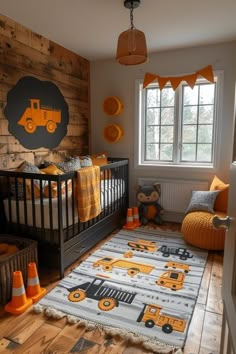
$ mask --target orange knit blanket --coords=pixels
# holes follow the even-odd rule
[[[77,191],[78,211],[78,215],[81,222],[85,222],[97,216],[101,213],[100,196],[100,166],[92,166],[88,167],[82,168],[77,171]]]

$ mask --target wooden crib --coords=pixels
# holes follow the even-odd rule
[[[0,171],[1,191],[1,212],[2,232],[14,235],[21,235],[38,241],[39,262],[48,266],[57,267],[60,273],[60,277],[64,277],[64,269],[75,261],[84,253],[91,248],[116,228],[121,227],[125,220],[128,203],[128,171],[129,165],[127,159],[121,159],[115,158],[109,160],[109,164],[100,167],[100,192],[102,212],[96,217],[86,222],[81,222],[78,216],[76,194],[76,172],[70,172],[60,175],[50,175],[9,171]],[[57,193],[55,197],[51,191],[52,184]],[[40,192],[35,194],[35,182]],[[45,186],[48,186],[48,194],[45,198]],[[30,196],[27,192],[27,187],[31,191]]]

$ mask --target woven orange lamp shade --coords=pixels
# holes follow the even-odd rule
[[[141,64],[147,62],[147,48],[145,34],[141,31],[135,28],[133,21],[133,10],[139,7],[141,0],[124,0],[124,7],[130,10],[130,29],[127,30],[121,33],[118,38],[116,57],[117,63],[128,66]]]
[[[137,65],[143,63],[147,61],[147,49],[146,40],[145,36],[143,32],[134,28],[132,28],[123,32],[119,35],[117,47],[116,59],[120,64],[125,65]]]

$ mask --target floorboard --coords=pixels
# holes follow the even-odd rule
[[[203,328],[204,324],[205,310],[205,306],[198,303],[197,303],[195,307],[192,319],[189,327],[188,334],[184,349],[184,354],[198,354],[199,352],[202,335]]]
[[[223,308],[223,304],[221,295],[222,283],[222,269],[223,255],[221,254],[217,254],[217,252],[214,256],[212,268],[208,293],[206,310],[212,312],[220,314],[222,314]]]
[[[222,315],[219,315],[219,314],[206,311],[204,321],[203,329],[202,334],[201,347],[208,349],[210,352],[219,353],[220,343],[221,330],[222,322]]]
[[[52,341],[47,348],[47,352],[55,353],[62,352],[66,353],[73,352],[71,350],[76,348],[77,343],[79,340],[83,335],[85,331],[85,327],[79,329],[77,325],[66,325]]]
[[[152,354],[153,352],[145,349],[140,345],[135,345],[122,338],[109,336],[99,329],[93,330],[87,330],[83,327],[78,327],[78,325],[67,325],[65,319],[55,321],[47,318],[40,314],[36,315],[29,310],[18,317],[7,314],[0,306],[0,353],[33,354],[69,353],[92,354]],[[220,338],[222,319],[222,302],[221,295],[223,252],[209,252],[207,262],[203,276],[195,310],[189,328],[184,350],[184,354],[220,354]],[[59,280],[59,276],[54,270],[40,269],[39,274],[41,286],[46,287],[48,292],[56,285]],[[74,264],[67,269],[65,273],[67,274],[87,257],[105,241],[102,241]],[[161,228],[165,230],[180,231],[180,224],[165,223]]]

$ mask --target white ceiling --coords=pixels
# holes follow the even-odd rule
[[[123,5],[123,0],[0,0],[0,13],[67,48],[92,61],[111,58],[115,57],[117,40],[119,34],[130,27],[129,12]],[[134,10],[134,24],[137,29],[144,31],[147,40],[148,52],[153,52],[234,40],[236,39],[236,0],[141,0],[141,6]]]

